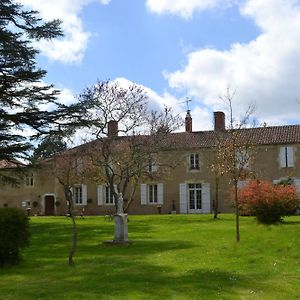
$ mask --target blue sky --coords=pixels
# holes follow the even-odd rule
[[[39,10],[44,19],[61,18],[64,22],[65,37],[61,40],[38,45],[41,51],[38,61],[40,66],[49,72],[45,80],[63,91],[61,101],[72,102],[72,96],[81,93],[86,87],[94,84],[97,79],[121,80],[124,84],[133,81],[145,87],[154,106],[170,105],[176,112],[184,114],[186,108],[183,102],[186,95],[192,99],[191,107],[195,130],[203,130],[211,128],[213,110],[224,110],[224,104],[219,98],[229,85],[235,89],[234,108],[237,115],[242,114],[250,103],[255,103],[258,121],[273,125],[300,122],[298,115],[300,108],[299,68],[300,54],[298,47],[300,40],[300,2],[292,0],[129,0],[19,0],[26,6]]]

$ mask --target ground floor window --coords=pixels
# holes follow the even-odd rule
[[[158,201],[158,193],[157,184],[150,184],[152,185],[148,185],[148,202],[151,203],[157,203]]]
[[[74,196],[75,204],[81,204],[83,203],[83,199],[82,186],[75,186],[74,189]]]
[[[105,204],[112,204],[116,203],[114,201],[114,197],[113,192],[110,187],[111,186],[106,186],[105,189]]]
[[[188,197],[189,209],[193,210],[194,209],[202,209],[202,194],[201,192],[202,188],[201,183],[196,183],[198,184],[188,184]]]

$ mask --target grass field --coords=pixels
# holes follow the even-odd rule
[[[32,238],[30,247],[24,252],[22,263],[18,266],[0,269],[0,299],[10,300],[23,299],[273,299],[300,299],[300,216],[285,218],[285,223],[274,226],[259,225],[253,218],[241,217],[241,241],[238,245],[234,239],[234,217],[230,215],[221,215],[221,220],[213,221],[211,215],[157,215],[153,216],[130,216],[129,235],[134,244],[125,247],[105,246],[101,242],[113,238],[113,222],[105,221],[103,217],[87,217],[83,220],[78,219],[79,243],[75,258],[75,267],[69,267],[66,262],[71,240],[71,221],[63,217],[31,217]]]

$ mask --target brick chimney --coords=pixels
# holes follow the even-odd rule
[[[118,136],[118,122],[114,120],[110,120],[108,123],[108,137],[114,137]]]
[[[190,110],[187,110],[187,113],[185,119],[185,131],[191,133],[192,131],[192,118],[190,112]]]
[[[214,129],[217,130],[225,130],[225,116],[224,112],[220,111],[216,111],[218,112],[214,112]]]

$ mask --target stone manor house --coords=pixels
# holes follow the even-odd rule
[[[208,131],[192,131],[192,118],[188,110],[185,122],[185,132],[171,133],[169,137],[173,144],[168,151],[174,155],[177,165],[171,172],[170,176],[163,177],[157,180],[149,179],[141,179],[135,194],[135,198],[128,210],[128,214],[145,214],[168,213],[193,214],[211,213],[213,209],[213,201],[215,201],[215,177],[208,164],[210,151],[213,151],[216,132],[221,131],[226,133],[225,124],[225,116],[223,112],[214,112],[214,130]],[[244,129],[240,129],[240,136],[251,141],[256,150],[256,157],[248,167],[255,173],[257,178],[270,180],[274,182],[287,178],[292,178],[296,186],[300,191],[300,125],[261,127]],[[43,168],[28,172],[23,184],[19,187],[3,186],[0,198],[0,206],[19,207],[26,209],[30,208],[32,214],[47,215],[64,215],[67,209],[62,187],[54,176],[45,175]],[[83,210],[85,214],[98,215],[110,214],[115,212],[115,203],[108,186],[100,182],[96,183],[83,179],[82,182],[77,182],[73,189],[73,194],[75,206],[78,213]],[[231,187],[228,178],[224,177],[220,179],[219,194],[219,212],[229,212],[233,210],[229,192]],[[2,167],[10,172],[9,166],[2,162]],[[116,131],[115,123],[107,131]]]

